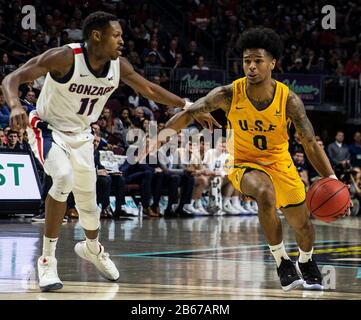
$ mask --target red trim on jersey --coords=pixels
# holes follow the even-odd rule
[[[34,132],[36,138],[38,151],[40,160],[43,165],[44,163],[43,155],[42,144],[42,139],[40,135],[40,130],[36,128],[32,128]]]
[[[37,116],[33,116],[31,120],[30,124],[35,135],[36,140],[37,142],[37,146],[40,160],[44,165],[43,153],[42,142],[42,138],[40,134],[41,132],[38,128],[34,127],[36,126],[36,122],[40,121],[40,120]]]
[[[74,48],[73,50],[74,56],[75,54],[79,54],[83,53],[83,49],[81,48]]]

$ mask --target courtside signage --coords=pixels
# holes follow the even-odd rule
[[[0,200],[38,200],[41,198],[39,190],[30,155],[25,154],[7,153],[6,154],[0,153]]]

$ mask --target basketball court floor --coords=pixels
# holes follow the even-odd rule
[[[83,232],[76,220],[63,225],[57,252],[59,277],[64,281],[64,288],[56,292],[43,293],[39,290],[36,279],[36,262],[40,253],[43,224],[30,223],[28,218],[0,219],[0,299],[33,300],[79,300],[93,299],[162,300],[187,299],[206,300],[281,299],[361,299],[361,219],[348,217],[330,224],[313,220],[316,230],[315,257],[325,278],[328,289],[323,292],[316,292],[299,289],[288,292],[282,292],[273,260],[260,227],[257,216],[241,217],[222,217],[198,217],[190,219],[166,219],[102,220],[101,229],[101,241],[120,270],[120,278],[118,282],[112,283],[102,279],[92,265],[81,260],[75,255],[73,248],[76,242],[83,239]],[[298,251],[294,236],[284,219],[282,219],[285,241],[289,254],[294,261],[297,257]]]

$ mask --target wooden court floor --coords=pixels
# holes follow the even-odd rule
[[[43,224],[31,223],[28,218],[0,219],[0,300],[86,300],[90,299],[105,300],[113,299],[120,300],[180,300],[194,300],[304,299],[361,299],[361,218],[346,218],[331,224],[314,221],[316,231],[315,258],[318,262],[328,289],[323,292],[304,291],[300,289],[283,293],[278,279],[274,262],[264,238],[257,217],[198,217],[190,219],[164,219],[102,220],[101,229],[101,241],[120,270],[120,279],[115,284],[103,279],[91,264],[80,260],[74,253],[73,248],[76,242],[83,239],[83,232],[76,220],[63,225],[57,251],[58,273],[64,284],[64,289],[50,293],[43,293],[39,290],[36,279],[36,262],[40,252]],[[285,243],[290,256],[295,261],[298,251],[294,236],[284,219],[282,219]]]

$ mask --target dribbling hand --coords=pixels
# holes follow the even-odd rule
[[[24,108],[20,105],[19,105],[17,106],[16,106],[11,109],[10,118],[10,126],[12,130],[18,131],[21,129],[27,130],[26,129],[28,125],[28,117],[26,112]]]

